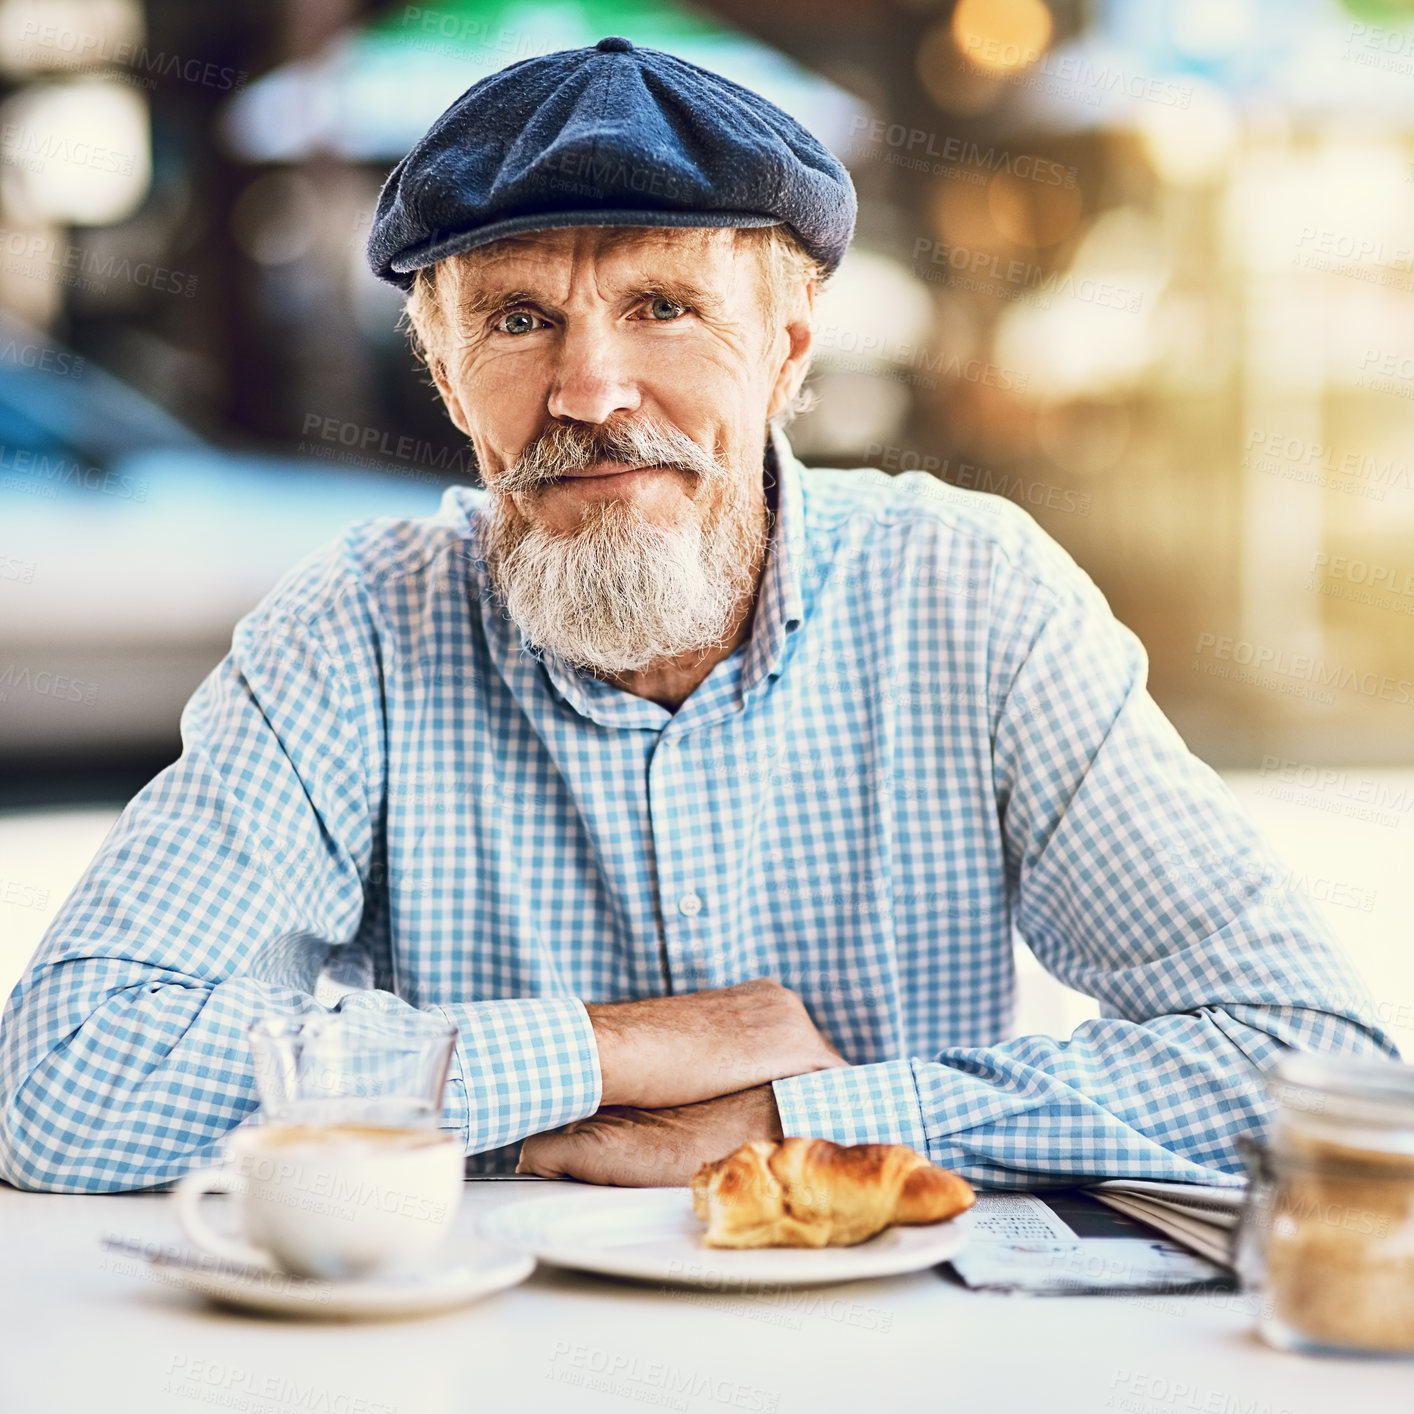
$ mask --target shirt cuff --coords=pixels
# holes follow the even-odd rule
[[[904,1143],[926,1158],[928,1151],[922,1109],[911,1064],[907,1059],[822,1070],[772,1082],[784,1135],[830,1139],[839,1144],[878,1143]]]
[[[427,1007],[459,1028],[445,1092],[441,1128],[460,1137],[466,1154],[492,1149],[591,1114],[598,1108],[602,1092],[602,1078],[593,1027],[583,1002],[576,998],[535,998]]]

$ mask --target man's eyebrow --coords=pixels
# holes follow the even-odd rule
[[[476,287],[461,296],[459,303],[460,312],[471,317],[480,317],[519,304],[541,305],[544,301],[541,296],[528,289],[513,289],[505,291]]]
[[[720,298],[692,281],[674,277],[660,278],[644,275],[625,282],[624,291],[633,299],[664,297],[675,303],[711,314],[721,313],[722,305]],[[552,303],[535,291],[527,288],[514,288],[503,291],[474,286],[460,297],[459,312],[466,317],[481,318],[521,304],[543,308]]]
[[[722,301],[718,296],[689,280],[675,277],[660,279],[645,277],[631,282],[629,287],[636,296],[664,297],[680,305],[693,308],[709,314],[721,313]]]

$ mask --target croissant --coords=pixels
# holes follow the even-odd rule
[[[851,1246],[862,1242],[893,1224],[928,1224],[951,1218],[972,1206],[977,1195],[960,1176],[932,1164],[906,1145],[870,1144],[842,1146],[824,1139],[752,1140],[721,1160],[702,1164],[691,1182],[693,1205],[696,1215],[708,1224],[705,1245],[722,1248]]]

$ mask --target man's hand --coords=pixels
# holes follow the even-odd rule
[[[798,995],[772,978],[757,978],[725,988],[617,1004],[588,1004],[598,1048],[603,1085],[600,1105],[657,1109],[726,1096],[766,1082],[848,1063],[818,1031]]]
[[[553,1178],[569,1177],[597,1184],[624,1186],[687,1186],[702,1163],[721,1159],[749,1140],[783,1138],[773,1091],[769,1084],[706,1101],[668,1109],[648,1110],[613,1107],[554,1131],[525,1139],[516,1171]]]

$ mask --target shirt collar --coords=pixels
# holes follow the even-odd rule
[[[796,460],[783,430],[772,427],[767,447],[765,475],[776,480],[776,515],[757,599],[741,682],[743,695],[758,686],[766,677],[779,677],[786,644],[805,619],[800,576],[805,555],[803,530],[804,512],[800,465]]]
[[[536,649],[522,629],[505,619],[504,610],[483,616],[504,665],[507,654],[519,658],[522,665],[539,662],[559,695],[582,715],[609,726],[660,728],[675,718],[684,718],[716,677],[731,674],[736,678],[735,707],[740,709],[747,694],[767,680],[779,677],[787,644],[805,618],[800,576],[805,557],[802,470],[783,431],[771,428],[762,467],[768,488],[774,480],[775,515],[743,660],[736,664],[742,648],[718,665],[675,714],[655,702],[640,698],[573,666],[552,651]],[[490,585],[479,543],[476,556],[483,581],[483,611],[501,604]]]

